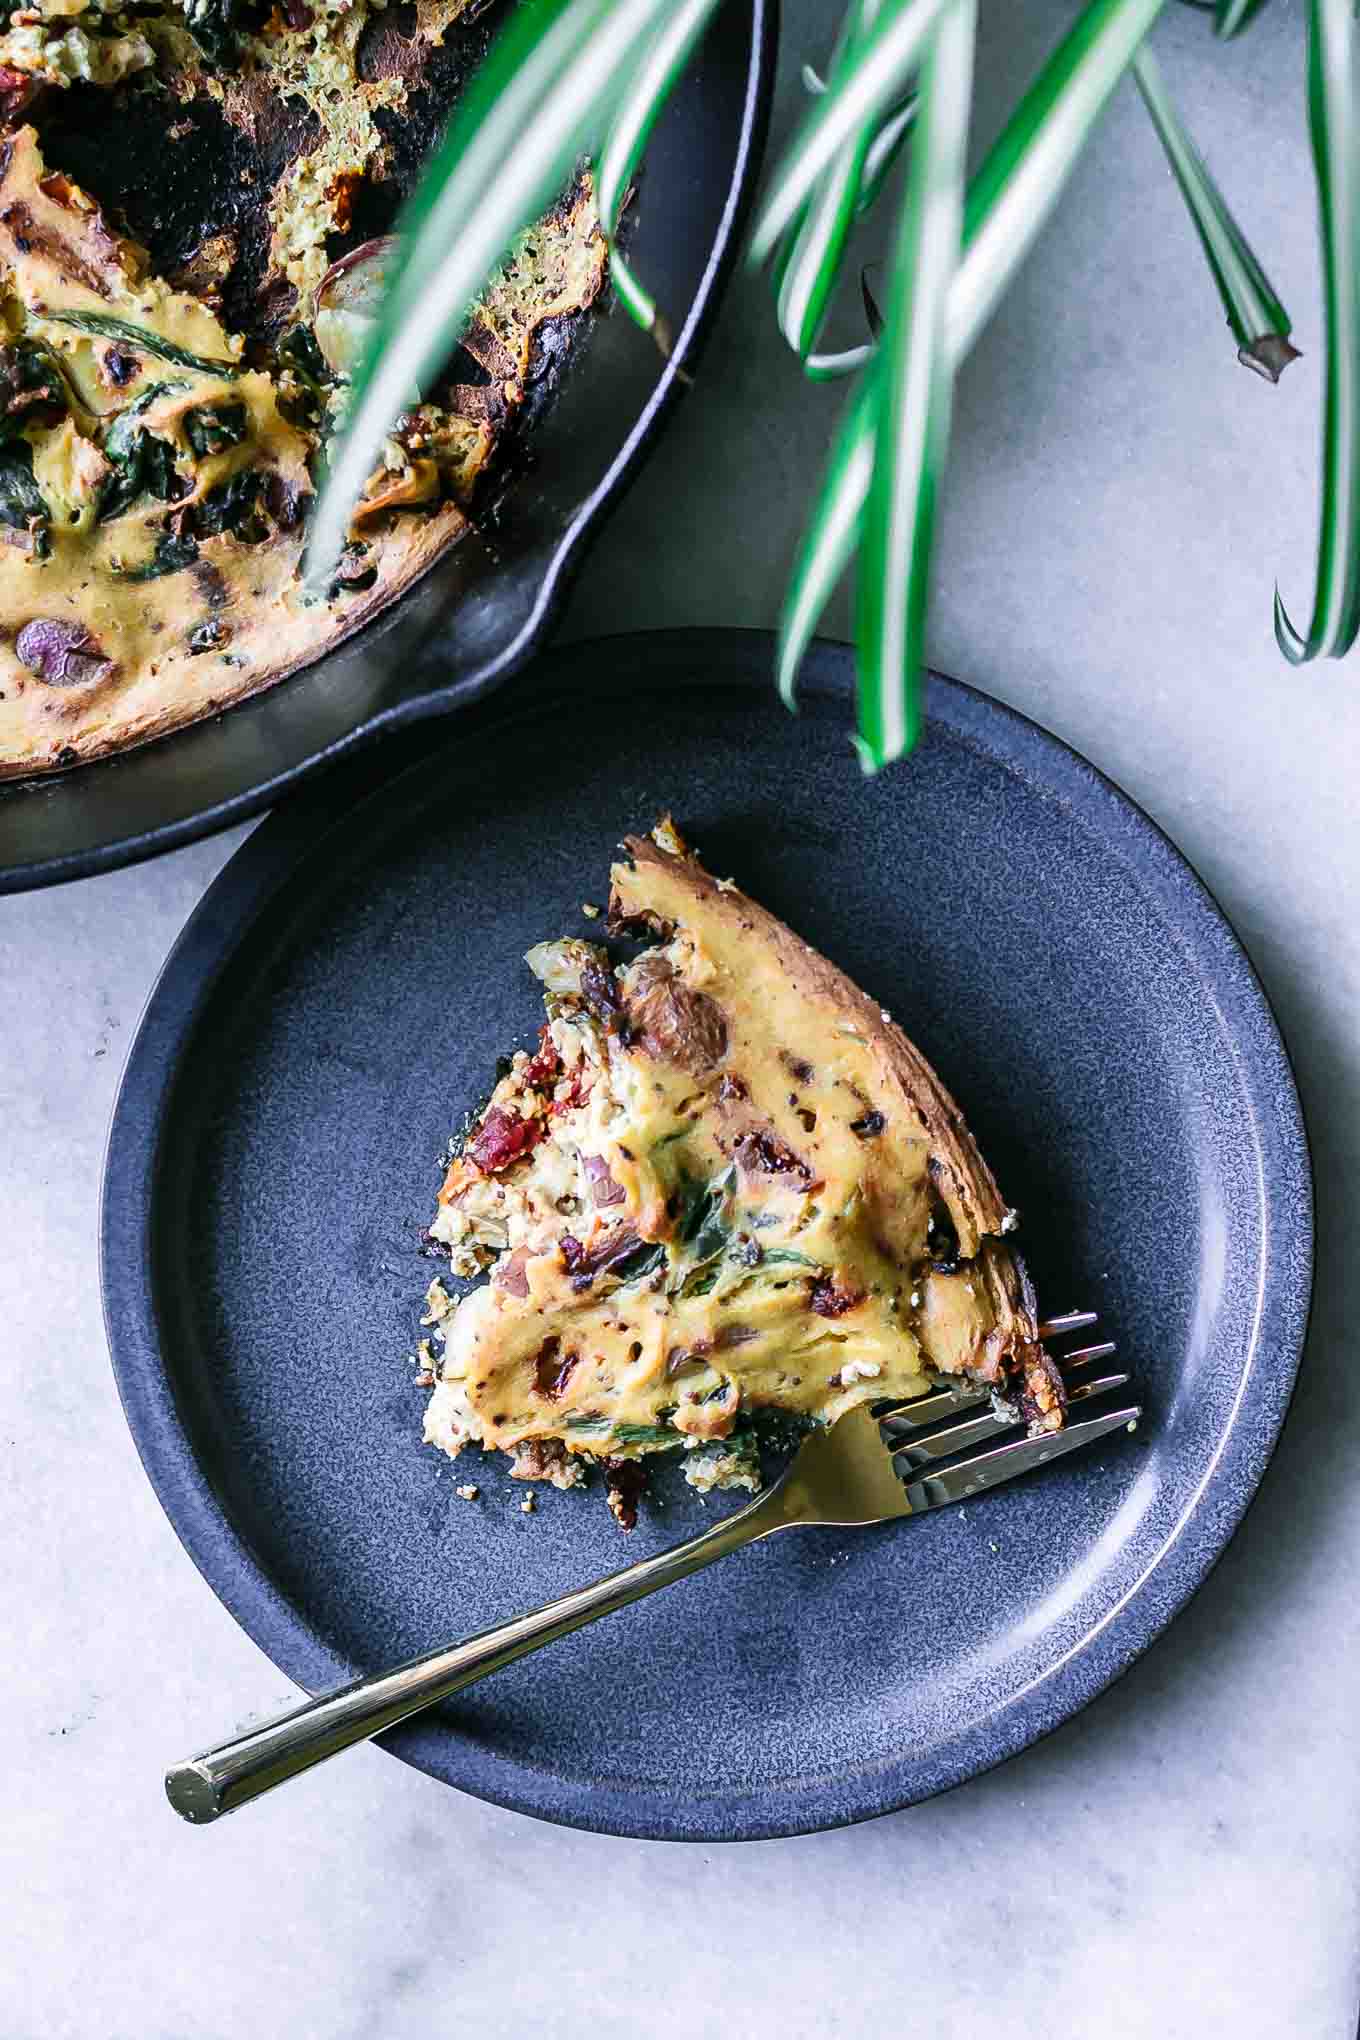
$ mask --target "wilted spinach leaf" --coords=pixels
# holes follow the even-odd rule
[[[259,510],[258,501],[264,477],[259,470],[245,469],[233,475],[205,495],[192,509],[193,528],[198,537],[213,536],[228,532],[243,543],[259,543],[268,536],[268,525]]]
[[[230,634],[219,618],[211,617],[198,624],[190,633],[187,641],[190,652],[195,655],[206,653],[217,649],[228,640]]]
[[[231,401],[194,407],[184,414],[183,424],[190,447],[197,456],[204,457],[222,452],[237,444],[245,437],[247,426],[247,411],[244,402]]]
[[[150,493],[165,501],[172,500],[179,488],[174,446],[149,431],[140,421],[149,407],[161,396],[184,386],[178,382],[153,384],[110,426],[103,449],[112,471],[103,485],[97,516],[103,522],[125,513],[142,493]]]
[[[637,1280],[651,1273],[664,1264],[666,1257],[664,1244],[642,1241],[633,1252],[612,1265],[609,1272],[621,1281],[628,1282]]]
[[[687,1297],[705,1295],[717,1284],[722,1256],[726,1255],[734,1235],[725,1212],[736,1174],[731,1166],[706,1184],[683,1179],[674,1194],[679,1203],[675,1215],[677,1243],[683,1248],[686,1272],[675,1286],[675,1293]]]
[[[718,1257],[695,1269],[682,1280],[675,1292],[679,1297],[685,1299],[704,1296],[711,1292],[718,1282],[722,1269],[722,1259]]]
[[[139,568],[121,571],[121,578],[131,582],[144,582],[181,570],[194,563],[200,555],[194,539],[164,532],[158,539],[155,551],[151,560]]]
[[[651,1426],[635,1424],[619,1424],[614,1429],[613,1435],[620,1444],[651,1445],[671,1445],[680,1443],[680,1434],[669,1426]]]
[[[676,1237],[679,1243],[691,1248],[696,1259],[723,1250],[730,1235],[730,1228],[721,1215],[735,1180],[735,1170],[730,1167],[709,1182],[682,1181],[676,1191],[679,1207],[676,1217]]]
[[[584,1416],[566,1419],[565,1428],[574,1432],[609,1436],[620,1444],[671,1446],[681,1442],[680,1434],[670,1427],[662,1425],[616,1424],[607,1416],[591,1417]]]
[[[324,407],[328,388],[334,379],[310,327],[300,323],[291,329],[279,346],[278,354],[320,406]]]
[[[0,448],[0,522],[15,530],[31,532],[35,541],[34,550],[38,557],[45,557],[48,549],[49,509],[32,474],[32,448],[23,440]]]
[[[200,356],[165,339],[148,329],[110,314],[50,309],[43,314],[49,320],[98,337],[117,340],[179,366],[232,380],[242,373],[241,365],[235,361]]]

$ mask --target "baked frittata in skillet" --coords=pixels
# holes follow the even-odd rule
[[[574,1486],[591,1463],[603,1465],[616,1515],[631,1520],[644,1457],[677,1449],[695,1487],[759,1486],[755,1417],[766,1411],[827,1424],[855,1404],[919,1395],[942,1375],[981,1380],[1036,1430],[1063,1422],[1062,1381],[1040,1345],[1032,1292],[1007,1236],[1015,1223],[954,1102],[922,1055],[873,1000],[729,881],[712,878],[666,820],[648,838],[628,838],[611,876],[608,931],[655,938],[631,963],[615,967],[602,945],[569,939],[541,944],[526,959],[544,984],[547,1016],[536,1051],[517,1053],[450,1163],[431,1230],[459,1277],[490,1276],[456,1302],[437,1280],[427,1306],[443,1350],[425,1417],[425,1438],[455,1457],[470,1442],[509,1453],[516,1477]]]
[[[349,372],[366,332],[392,243],[365,230],[396,210],[398,169],[413,175],[412,125],[430,140],[446,107],[433,104],[459,35],[471,46],[480,0],[426,0],[386,11],[373,0],[198,0],[118,7],[78,0],[11,7],[0,45],[0,772],[0,778],[59,768],[124,748],[223,708],[303,665],[385,606],[466,530],[472,496],[507,431],[524,411],[542,328],[588,306],[604,278],[605,252],[585,178],[522,240],[486,295],[446,382],[411,397],[352,520],[350,544],[326,598],[307,597],[298,580],[305,520],[327,441],[345,414]],[[143,217],[162,263],[127,228]]]

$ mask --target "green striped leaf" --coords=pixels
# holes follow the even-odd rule
[[[1275,636],[1286,658],[1297,665],[1318,656],[1341,657],[1353,646],[1360,625],[1360,100],[1356,95],[1357,31],[1353,0],[1311,0],[1309,21],[1308,104],[1321,222],[1327,350],[1323,440],[1322,512],[1312,613],[1306,636],[1295,630],[1277,590],[1275,601]]]
[[[1054,206],[1094,124],[1166,0],[1092,0],[1049,59],[1003,130],[969,188],[964,223],[964,255],[951,297],[949,326],[951,353],[956,362],[967,353]]]
[[[913,91],[886,119],[875,135],[866,155],[857,206],[858,213],[862,215],[872,208],[893,168],[916,117],[917,99]]]
[[[836,439],[790,579],[779,625],[776,671],[780,695],[791,710],[795,706],[797,672],[824,608],[855,553],[874,466],[874,412],[876,392],[872,378],[867,378],[849,404]]]
[[[1246,27],[1265,4],[1265,0],[1184,0],[1184,4],[1195,7],[1199,11],[1209,13],[1215,17],[1215,33],[1221,39],[1229,39]]]
[[[1222,197],[1165,88],[1159,64],[1146,47],[1134,59],[1134,75],[1200,239],[1243,363],[1274,383],[1298,351],[1289,343],[1290,319]]]
[[[757,265],[769,260],[843,147],[887,117],[900,99],[937,17],[949,0],[885,0],[879,18],[810,109],[796,138],[772,179],[753,234],[751,260]]]
[[[791,234],[781,264],[777,296],[777,317],[786,341],[800,357],[806,357],[813,348],[840,271],[845,248],[857,214],[860,190],[873,137],[871,126],[859,129],[842,147],[818,183]],[[874,21],[880,0],[857,0],[847,13],[831,74],[834,86],[843,78],[848,60]]]
[[[920,719],[920,686],[937,491],[948,444],[954,369],[947,338],[950,299],[960,251],[976,18],[975,0],[953,0],[931,35],[920,73],[919,108],[912,146],[910,175],[890,278],[881,355],[873,377],[877,400],[872,481],[864,509],[856,582],[860,755],[866,770],[875,770],[903,754],[915,740]]]
[[[964,210],[963,255],[949,285],[943,352],[932,364],[935,380],[951,375],[978,333],[1055,203],[1097,118],[1165,0],[1093,0],[1050,58],[992,150],[968,192]],[[900,523],[914,551],[895,554],[896,592],[865,596],[887,569],[862,556],[857,571],[859,618],[856,631],[861,679],[861,756],[871,769],[904,749],[911,739],[915,669],[900,668],[893,698],[879,622],[865,623],[865,607],[883,617],[894,605],[900,643],[914,635],[920,663],[939,446],[947,430],[948,404],[937,396],[916,421],[916,437],[898,475]],[[821,608],[858,545],[863,516],[864,429],[856,440],[838,442],[798,560],[781,630],[778,679],[785,699],[791,699],[797,665]],[[865,361],[869,350],[847,350],[839,355],[810,357],[813,375],[846,374]],[[819,102],[815,119],[834,96],[830,86]],[[913,139],[913,162],[918,161],[919,133]],[[901,506],[909,497],[915,507],[909,516]]]
[[[964,252],[951,293],[948,346],[955,365],[966,355],[1055,204],[1091,130],[1165,0],[1092,0],[1050,58],[1002,133],[969,188],[965,211]],[[851,372],[864,357],[858,349],[834,356],[816,357],[811,372],[822,379]]]
[[[1217,0],[1215,11],[1215,32],[1221,39],[1228,39],[1236,35],[1249,24],[1264,4],[1266,0]]]
[[[343,546],[351,511],[411,390],[436,374],[448,357],[481,290],[519,233],[561,189],[577,159],[582,137],[595,131],[637,65],[641,52],[671,12],[671,0],[522,0],[463,95],[448,134],[398,223],[400,253],[354,381],[347,422],[332,449],[328,474],[315,513],[308,550],[307,584],[315,594],[325,590]]]
[[[861,348],[826,356],[811,353],[842,270],[846,248],[855,223],[873,206],[891,172],[916,113],[913,93],[877,126],[868,123],[846,143],[820,181],[781,248],[777,286],[777,304],[780,329],[813,380],[830,380],[850,373],[866,356]],[[847,62],[878,18],[883,0],[861,0],[848,11],[833,61],[832,80],[843,78]],[[824,95],[827,88],[817,79],[815,90]]]
[[[617,247],[615,238],[627,195],[656,121],[685,68],[698,41],[721,0],[681,0],[646,53],[636,75],[629,80],[621,103],[614,113],[601,155],[597,177],[597,205],[611,251],[611,279],[616,295],[631,317],[645,330],[655,333],[666,352],[670,349],[669,331],[651,296],[634,275],[631,266]]]
[[[811,381],[826,382],[842,379],[863,367],[873,358],[877,350],[875,343],[864,343],[852,348],[832,353],[815,353],[806,357],[803,364],[805,373]]]

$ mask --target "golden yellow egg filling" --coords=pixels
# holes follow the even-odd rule
[[[666,821],[648,838],[629,838],[613,871],[608,926],[616,934],[652,933],[655,945],[618,967],[599,944],[569,939],[541,944],[527,959],[544,984],[548,1018],[535,1053],[518,1053],[449,1167],[432,1230],[459,1276],[490,1275],[458,1303],[437,1282],[428,1303],[444,1351],[425,1417],[425,1437],[454,1456],[471,1442],[509,1452],[518,1476],[573,1486],[591,1462],[604,1464],[617,1514],[633,1514],[631,1463],[658,1451],[677,1450],[695,1487],[759,1485],[754,1417],[769,1411],[826,1424],[857,1403],[916,1396],[942,1376],[971,1375],[1011,1402],[1034,1428],[1062,1423],[1062,1384],[1039,1344],[1030,1286],[1006,1236],[1015,1224],[955,1105],[924,1058],[870,998],[732,884],[710,877]]]

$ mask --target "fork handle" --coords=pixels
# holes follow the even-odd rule
[[[785,1520],[779,1484],[698,1536],[494,1628],[316,1698],[166,1771],[165,1786],[172,1807],[190,1823],[209,1823],[354,1744],[373,1737],[550,1642],[698,1570],[779,1527]]]

